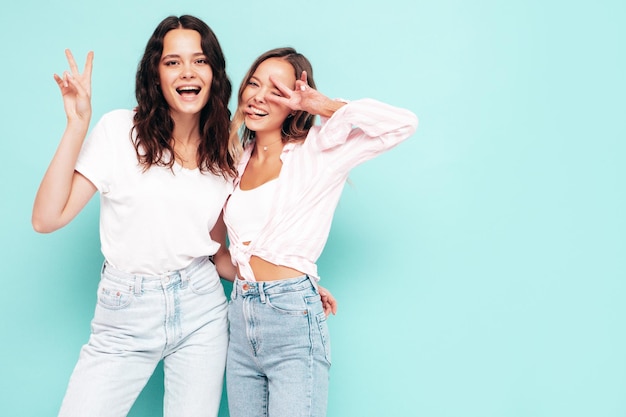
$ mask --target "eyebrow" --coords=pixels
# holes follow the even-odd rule
[[[181,55],[177,54],[167,54],[169,55],[165,55],[160,59],[162,60],[176,58],[181,58]],[[202,52],[197,52],[192,54],[192,57],[205,56],[207,56]]]

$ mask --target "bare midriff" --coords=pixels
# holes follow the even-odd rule
[[[304,273],[295,269],[288,267],[274,264],[254,255],[250,259],[250,266],[254,274],[256,281],[272,281],[292,278],[304,275]],[[238,277],[242,277],[238,267],[237,272]],[[251,242],[244,242],[244,245],[247,245]]]

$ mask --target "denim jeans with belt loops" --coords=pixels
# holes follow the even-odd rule
[[[228,311],[230,331],[226,376],[226,382],[230,417],[321,417],[326,416],[330,362],[331,362],[329,333],[316,282],[304,274],[296,278],[274,281],[254,282],[235,279]]]
[[[217,271],[207,256],[196,259],[184,269],[157,276],[132,275],[115,269],[105,262],[102,271],[94,317],[91,324],[91,335],[87,344],[82,347],[78,362],[71,377],[59,416],[64,417],[125,417],[161,359],[164,365],[164,417],[217,417],[221,397],[228,341],[227,302]]]

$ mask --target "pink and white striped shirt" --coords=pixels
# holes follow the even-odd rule
[[[290,142],[285,145],[281,155],[282,164],[273,204],[270,210],[269,219],[256,238],[248,246],[242,243],[229,219],[227,202],[224,212],[224,218],[229,234],[231,256],[234,264],[238,266],[242,279],[256,281],[249,263],[250,257],[254,255],[274,264],[290,267],[319,280],[316,263],[327,241],[334,213],[351,168],[392,148],[415,133],[418,122],[417,117],[410,111],[388,105],[372,99],[363,99],[350,102],[338,110],[329,119],[323,118],[322,123],[311,128],[304,142]],[[252,146],[247,146],[238,167],[240,177],[251,156]]]

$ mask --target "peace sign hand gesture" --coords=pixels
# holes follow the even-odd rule
[[[308,85],[306,71],[303,71],[299,80],[296,80],[295,88],[293,90],[271,75],[270,79],[282,94],[282,96],[268,95],[266,99],[275,103],[284,105],[296,111],[301,110],[314,115],[320,115],[325,117],[329,117],[345,103],[333,100],[327,97]]]
[[[69,122],[76,121],[89,122],[91,117],[91,78],[93,63],[93,52],[88,53],[84,69],[82,75],[79,71],[74,58],[70,50],[66,48],[65,53],[70,67],[70,71],[64,71],[63,76],[54,74],[54,78],[60,89],[63,99],[65,111]]]

